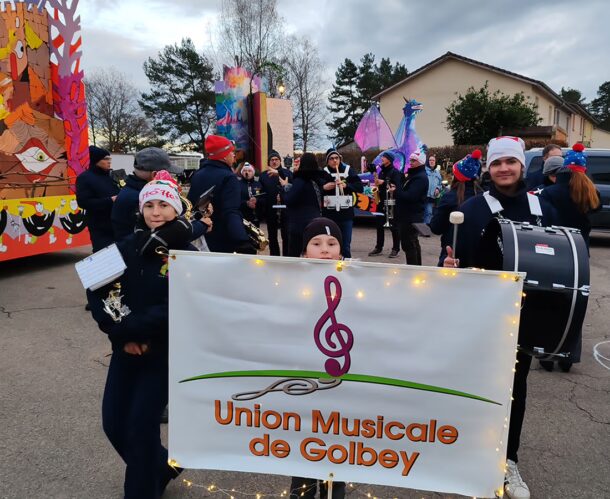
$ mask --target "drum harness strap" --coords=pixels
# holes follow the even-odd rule
[[[542,226],[542,211],[539,199],[536,195],[527,192],[527,196],[530,212],[531,214],[536,217],[536,226]],[[488,192],[484,192],[483,196],[491,212],[499,218],[504,219],[503,214],[502,216],[503,207],[498,199],[494,197]]]

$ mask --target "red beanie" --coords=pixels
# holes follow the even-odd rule
[[[222,136],[214,135],[208,135],[205,140],[205,150],[208,155],[209,159],[215,160],[220,160],[224,158],[233,151],[234,151],[235,147],[232,141]]]

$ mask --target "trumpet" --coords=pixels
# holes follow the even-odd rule
[[[384,226],[386,228],[391,228],[391,221],[393,221],[396,202],[393,191],[390,190],[389,180],[386,180],[386,198],[384,202],[384,207],[386,219]]]

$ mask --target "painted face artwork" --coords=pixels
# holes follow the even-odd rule
[[[0,176],[0,198],[15,199],[36,196],[65,195],[70,193],[67,167],[65,126],[54,110],[54,95],[52,89],[51,52],[48,15],[46,10],[28,9],[26,4],[16,3],[13,8],[8,8],[0,17]]]

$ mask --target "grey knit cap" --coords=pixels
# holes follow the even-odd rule
[[[564,158],[561,156],[551,156],[544,162],[543,169],[543,175],[547,176],[550,175],[555,175],[559,173],[568,173],[571,171],[566,167],[564,167]]]

